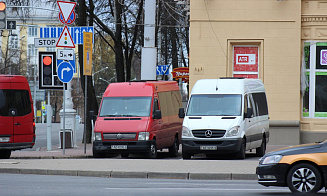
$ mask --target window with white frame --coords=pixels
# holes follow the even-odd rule
[[[313,41],[311,42],[304,42],[303,60],[304,66],[302,67],[306,70],[302,70],[303,74],[304,74],[308,84],[303,94],[302,107],[302,117],[317,118],[327,118],[327,42],[319,42]]]
[[[54,51],[56,51],[56,47],[46,47],[46,51],[56,52]]]
[[[33,57],[37,56],[37,49],[34,44],[28,44],[28,55],[29,57]]]
[[[28,36],[33,37],[37,37],[37,27],[35,26],[29,26],[28,29]]]
[[[9,49],[11,50],[15,50],[19,49],[19,41],[18,36],[9,36]]]

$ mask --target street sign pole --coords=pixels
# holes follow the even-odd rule
[[[62,139],[63,138],[62,142],[64,143],[62,144],[63,150],[63,154],[65,154],[65,98],[66,100],[65,96],[66,92],[65,94],[65,85],[63,85],[63,135]]]
[[[61,34],[56,44],[56,47],[73,48],[75,48],[75,46],[67,26],[68,25],[74,22],[76,14],[75,15],[74,9],[76,5],[76,2],[57,1],[58,6],[60,10],[59,15],[59,20],[65,25]],[[74,73],[74,66],[72,66],[69,62],[65,61],[64,61],[58,65],[58,78],[64,83],[68,83],[67,95],[68,105],[68,109],[72,109],[72,105],[73,105],[71,97],[71,92],[70,94],[71,87],[70,83]],[[64,84],[63,91],[63,127],[63,154],[65,154],[65,144],[66,140],[65,135],[66,130],[65,119],[65,114],[66,110],[65,105],[66,97],[65,86]],[[63,51],[62,52],[63,58],[66,55],[73,57],[73,54],[67,54]],[[69,128],[72,128],[73,131],[76,131],[75,126],[73,123],[73,128],[70,124]],[[74,113],[71,112],[67,112],[67,115],[70,116]]]
[[[87,75],[85,75],[85,93],[84,104],[85,102],[84,107],[84,134],[83,138],[84,140],[83,139],[84,143],[84,154],[86,154],[86,130],[87,132],[86,126],[87,110]]]

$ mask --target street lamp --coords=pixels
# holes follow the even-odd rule
[[[111,82],[115,77],[115,76],[111,78],[110,79],[109,81],[104,79],[100,77],[99,78],[99,79],[104,81],[108,83],[109,85]]]
[[[110,83],[110,82],[100,77],[99,78],[99,79],[108,83],[109,85]]]
[[[92,75],[93,87],[94,85],[94,75],[109,68],[110,67],[105,67],[100,70],[93,73]]]

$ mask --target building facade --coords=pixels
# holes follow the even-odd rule
[[[292,144],[313,142],[327,139],[327,1],[320,0],[209,0],[190,0],[190,91],[197,80],[206,78],[235,77],[260,78],[265,83],[269,108],[271,133],[271,138],[275,144]]]

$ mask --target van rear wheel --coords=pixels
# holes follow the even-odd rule
[[[9,159],[11,155],[11,150],[0,150],[0,159]]]
[[[169,152],[170,156],[175,157],[179,156],[178,155],[179,146],[178,139],[175,137],[173,145],[169,148]]]

